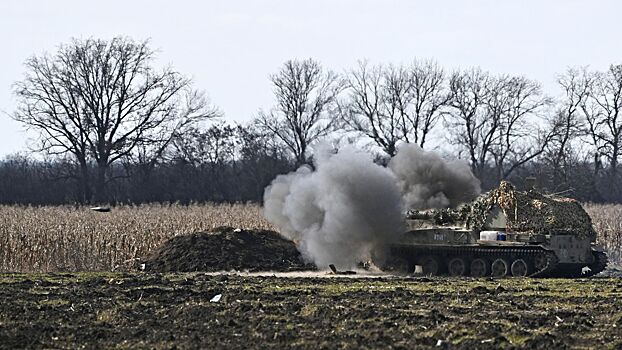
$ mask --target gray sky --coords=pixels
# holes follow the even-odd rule
[[[73,37],[111,38],[117,35],[126,35],[138,39],[151,38],[153,47],[161,50],[159,57],[162,64],[170,63],[179,71],[193,77],[197,88],[206,90],[214,104],[221,108],[228,120],[247,121],[261,108],[268,109],[272,103],[272,93],[268,78],[287,59],[312,57],[338,72],[354,66],[358,60],[366,58],[374,62],[408,62],[415,57],[435,59],[448,70],[476,65],[496,73],[521,74],[540,81],[549,94],[556,94],[555,76],[570,65],[588,65],[596,69],[605,69],[610,63],[622,63],[621,29],[619,19],[622,2],[614,0],[532,0],[510,1],[493,0],[381,1],[348,0],[278,1],[187,1],[183,0],[169,1],[116,0],[98,1],[60,0],[0,1],[0,111],[11,112],[15,105],[11,90],[12,83],[20,79],[24,71],[22,63],[29,55],[54,51],[57,46]],[[19,125],[2,113],[0,117],[0,156],[26,149],[27,136]]]

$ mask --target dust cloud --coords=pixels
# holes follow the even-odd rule
[[[455,207],[462,203],[472,200],[480,194],[481,190],[479,181],[473,174],[469,166],[466,162],[458,160],[445,160],[435,152],[425,151],[416,144],[403,144],[398,150],[397,154],[389,163],[389,167],[398,178],[400,189],[403,194],[405,208],[411,209],[425,209]]]
[[[360,261],[369,261],[373,250],[385,246],[398,238],[405,228],[404,213],[407,209],[451,206],[471,198],[479,192],[479,183],[464,163],[446,161],[434,153],[424,151],[416,145],[403,145],[387,167],[375,164],[371,155],[352,146],[346,146],[335,153],[322,147],[314,155],[315,170],[308,166],[302,166],[297,171],[284,175],[279,175],[266,189],[264,195],[264,217],[278,228],[283,236],[295,242],[305,259],[314,262],[321,270],[332,263],[341,268],[354,268]]]

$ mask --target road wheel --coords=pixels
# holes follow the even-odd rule
[[[490,272],[488,263],[484,260],[480,258],[477,258],[471,262],[470,268],[471,276],[476,277],[483,277],[489,275]]]
[[[467,270],[467,266],[465,261],[461,258],[454,258],[449,261],[448,266],[448,271],[451,276],[463,276],[466,274]]]
[[[497,258],[499,259],[494,260],[491,266],[491,270],[493,278],[494,277],[504,277],[508,275],[509,269],[509,264],[506,260],[502,258]]]
[[[536,271],[537,272],[542,270],[546,268],[548,264],[547,257],[544,255],[546,254],[538,254],[534,259],[534,267]]]
[[[511,266],[511,270],[512,276],[517,277],[526,277],[529,273],[529,269],[528,265],[526,261],[522,259],[518,259],[513,262]]]
[[[438,261],[435,257],[426,257],[421,260],[422,271],[424,275],[438,275],[440,271],[440,265]]]

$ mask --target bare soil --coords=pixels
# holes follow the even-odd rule
[[[216,230],[172,238],[144,260],[145,272],[52,274],[0,274],[0,349],[31,348],[73,349],[78,348],[210,348],[231,348],[235,349],[274,348],[332,349],[339,348],[386,348],[481,349],[622,348],[622,288],[621,269],[613,267],[602,274],[609,278],[573,279],[495,279],[401,277],[384,275],[378,272],[361,271],[356,275],[328,275],[303,262],[293,243],[270,231],[240,230],[224,227]],[[233,269],[245,273],[225,273]]]
[[[420,348],[494,349],[499,348],[622,348],[622,280],[613,278],[569,279],[465,279],[385,277],[366,278],[340,277],[288,277],[190,273],[165,274],[153,273],[83,273],[79,274],[0,274],[0,348],[53,348],[57,349],[94,348],[235,348],[239,349],[260,348]],[[209,302],[217,295],[221,295],[219,302]]]
[[[294,243],[283,238],[276,232],[264,230],[244,230],[227,227],[220,227],[207,232],[202,232],[173,237],[142,261],[145,271],[158,272],[226,271],[289,271],[312,270],[316,268],[312,265],[304,262]]]

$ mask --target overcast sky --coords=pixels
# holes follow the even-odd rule
[[[621,26],[619,19],[622,1],[536,0],[506,1],[497,0],[411,1],[316,0],[310,1],[158,1],[116,0],[98,1],[60,0],[0,1],[0,111],[11,113],[15,106],[10,86],[23,75],[23,61],[31,55],[54,51],[57,46],[73,37],[111,38],[122,34],[137,39],[151,38],[153,47],[160,50],[160,64],[170,63],[179,71],[193,77],[196,87],[206,90],[214,104],[224,112],[226,119],[243,122],[250,119],[261,108],[268,109],[272,103],[272,93],[268,78],[287,59],[312,57],[338,72],[353,66],[365,57],[373,62],[408,62],[415,58],[434,58],[448,70],[477,65],[491,72],[521,74],[540,81],[549,94],[556,94],[555,77],[568,66],[588,65],[596,69],[605,69],[610,63],[622,63]],[[0,117],[0,156],[26,149],[26,136],[19,125],[3,113]]]

